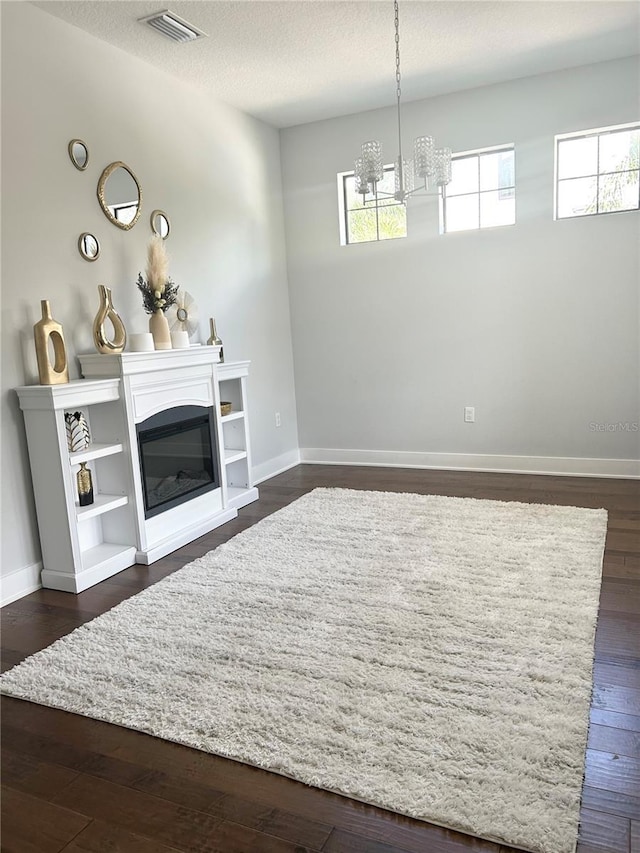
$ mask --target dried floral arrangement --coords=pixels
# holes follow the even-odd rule
[[[155,234],[150,243],[148,249],[148,260],[146,272],[146,281],[140,272],[137,281],[137,285],[142,295],[144,309],[146,313],[152,314],[159,310],[164,312],[172,305],[176,303],[179,287],[168,277],[168,259],[163,239]]]

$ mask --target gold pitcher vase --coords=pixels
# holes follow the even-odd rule
[[[115,354],[123,352],[127,340],[125,327],[120,317],[113,307],[111,289],[103,285],[99,285],[98,289],[100,300],[100,306],[93,323],[93,338],[96,349],[103,354]],[[105,323],[108,319],[113,328],[113,340],[109,339],[105,330]]]

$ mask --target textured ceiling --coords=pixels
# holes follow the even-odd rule
[[[395,100],[395,54],[392,0],[157,0],[41,0],[34,5],[158,67],[275,126],[283,127],[389,105]],[[634,0],[496,0],[404,0],[400,4],[401,50],[404,100],[413,100],[517,78],[640,53],[640,5]],[[175,44],[136,20],[168,8],[207,33],[209,37],[192,43]]]

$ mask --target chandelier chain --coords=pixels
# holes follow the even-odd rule
[[[399,174],[399,182],[400,190],[404,191],[404,167],[402,151],[402,141],[401,118],[400,105],[401,107],[401,81],[400,58],[399,35],[399,17],[398,0],[394,0],[395,26],[396,64],[396,86],[397,108],[398,142],[398,147],[399,155],[397,167]]]
[[[399,102],[401,95],[401,79],[400,60],[399,37],[399,17],[398,0],[394,0],[395,22],[395,34],[396,56],[396,82],[397,86],[396,93]]]

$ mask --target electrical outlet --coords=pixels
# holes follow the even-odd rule
[[[475,423],[475,407],[470,406],[466,406],[464,409],[464,421],[467,423]]]
[[[275,412],[275,426],[277,427],[281,427],[281,416],[279,412]]]

